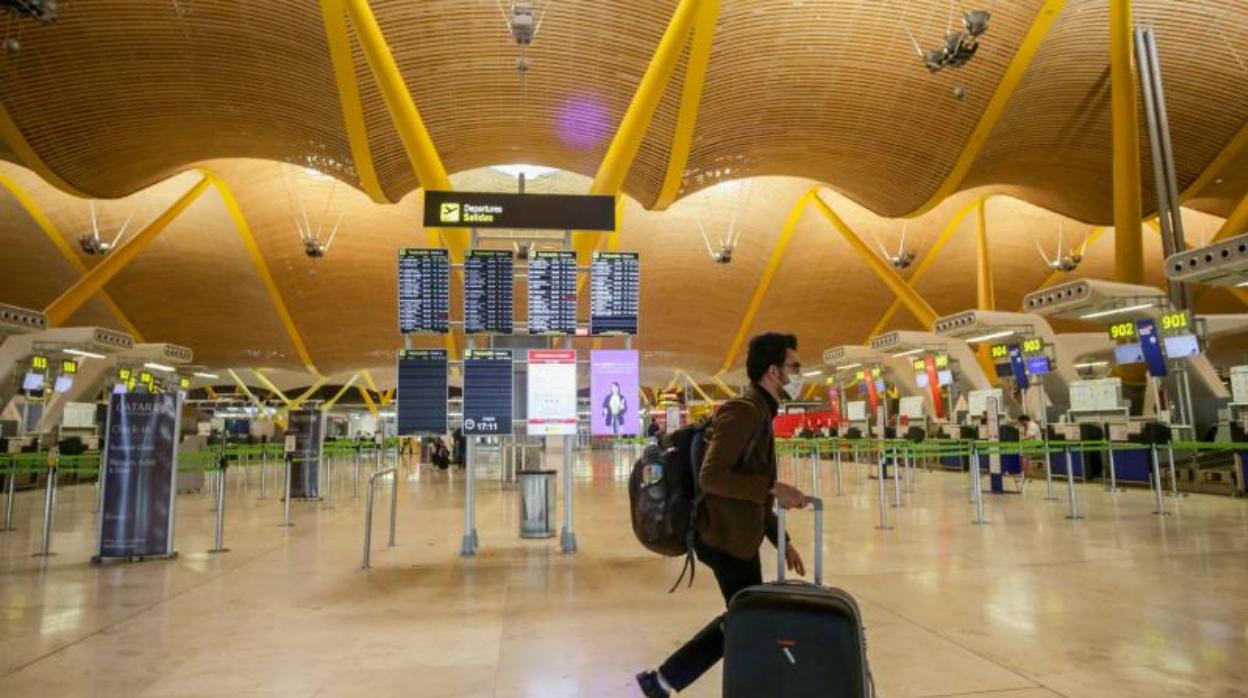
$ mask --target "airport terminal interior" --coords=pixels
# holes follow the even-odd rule
[[[637,696],[976,698],[1248,695],[1248,2],[1222,0],[0,0],[0,696],[559,698]],[[801,492],[782,529],[805,564],[777,585],[777,548],[760,543],[763,585],[739,592],[727,613],[709,554],[681,579],[690,540],[701,550],[728,505],[762,536],[766,491]],[[717,632],[710,671],[686,687],[664,661],[704,626]],[[756,460],[770,472],[755,499],[717,489],[714,467],[737,479]],[[795,335],[797,349],[763,361],[764,332]],[[748,402],[762,436],[745,437],[739,415]]]

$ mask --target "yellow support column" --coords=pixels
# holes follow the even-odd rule
[[[842,235],[858,255],[901,300],[903,304],[920,323],[924,327],[930,329],[938,316],[932,307],[889,265],[865,244],[857,234],[818,196],[814,196],[813,201],[824,215]]]
[[[92,297],[123,269],[182,213],[209,188],[209,180],[205,177],[177,200],[174,204],[118,249],[114,250],[45,309],[49,326],[54,327],[61,326]]]
[[[977,308],[981,310],[995,310],[995,297],[991,269],[989,247],[987,236],[985,203],[984,199],[980,199],[977,204]]]
[[[654,205],[653,210],[666,210],[679,193],[690,152],[708,69],[715,30],[719,14],[720,0],[701,0],[693,33],[693,40],[689,51],[681,100],[665,177]]]
[[[1248,233],[1248,194],[1245,194],[1216,233],[1211,240],[1211,244],[1239,234]]]
[[[322,406],[322,411],[327,411],[335,405],[341,398],[355,383],[359,379],[359,374],[355,373],[342,387],[333,397]]]
[[[1126,283],[1141,283],[1143,279],[1143,233],[1141,221],[1141,175],[1137,102],[1137,82],[1132,59],[1133,49],[1132,0],[1110,0],[1111,107],[1113,130],[1113,173],[1115,260],[1115,280]]]

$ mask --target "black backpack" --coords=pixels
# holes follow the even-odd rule
[[[696,517],[702,496],[698,483],[706,442],[705,434],[710,420],[703,420],[698,423],[679,429],[658,443],[650,444],[633,466],[629,481],[630,510],[634,534],[642,545],[653,552],[670,557],[686,556],[685,567],[670,591],[674,591],[688,571],[691,585],[695,573],[693,541],[696,528]],[[766,420],[759,432],[755,434],[738,460],[738,467],[747,459],[758,441],[768,431]]]

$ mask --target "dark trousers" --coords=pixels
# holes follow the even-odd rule
[[[671,687],[678,691],[684,690],[718,662],[723,656],[724,637],[723,628],[724,615],[722,614],[712,620],[664,662],[658,669]],[[744,560],[703,544],[697,540],[695,547],[699,560],[710,568],[715,575],[726,605],[736,593],[748,587],[762,583],[761,564],[757,553],[750,559]]]

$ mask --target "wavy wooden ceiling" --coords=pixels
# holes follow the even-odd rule
[[[317,367],[326,374],[389,365],[401,341],[395,329],[394,249],[424,243],[416,181],[358,46],[355,61],[376,169],[393,206],[374,205],[358,190],[317,2],[116,1],[65,4],[61,21],[50,27],[24,26],[20,53],[0,59],[0,100],[39,156],[63,179],[97,197],[130,197],[98,204],[104,228],[115,230],[130,212],[143,222],[191,186],[197,175],[172,176],[205,162],[231,185]],[[645,211],[661,187],[684,68],[679,66],[629,175],[621,247],[643,254],[642,348],[649,383],[664,383],[678,367],[701,377],[719,368],[791,205],[817,182],[830,187],[821,194],[865,239],[896,246],[904,215],[926,201],[944,181],[1042,2],[988,0],[996,15],[983,47],[970,66],[932,76],[917,63],[902,24],[932,39],[944,30],[944,1],[724,0],[681,200],[663,213]],[[379,21],[457,188],[506,191],[515,183],[482,165],[528,161],[568,170],[530,183],[530,191],[585,192],[675,6],[675,2],[555,0],[527,57],[532,66],[523,84],[514,70],[517,54],[495,0],[373,0]],[[1005,192],[987,203],[998,307],[1011,308],[1046,278],[1033,242],[1053,251],[1060,220],[1069,244],[1112,217],[1106,1],[1069,0],[961,186],[967,189],[907,224],[907,245],[923,257],[956,212],[978,195]],[[185,343],[207,364],[301,369],[301,364],[216,192],[209,191],[106,289],[149,340]],[[1236,0],[1135,0],[1136,19],[1158,27],[1181,188],[1188,186],[1248,123],[1248,6]],[[813,208],[804,215],[751,331],[792,328],[802,336],[808,363],[826,346],[862,342],[893,297]],[[0,301],[43,308],[78,275],[8,193],[0,189]],[[916,287],[941,314],[969,308],[975,303],[973,225],[970,216]],[[1211,236],[1223,217],[1248,190],[1247,147],[1187,201],[1188,240]],[[70,244],[89,226],[88,202],[60,193],[21,167],[0,167],[32,195]],[[328,257],[306,259],[293,222],[305,209],[315,225],[344,224]],[[696,228],[722,234],[733,217],[744,232],[732,265],[712,264]],[[1112,230],[1103,234],[1076,275],[1108,276],[1112,269]],[[101,301],[93,300],[71,320],[76,324],[120,325]],[[1201,310],[1237,311],[1230,295],[1213,291],[1202,300]],[[1157,235],[1146,228],[1149,281],[1159,283]],[[272,161],[313,165],[344,183]],[[1152,169],[1144,153],[1145,202],[1150,200]],[[903,309],[888,327],[916,326]],[[16,160],[12,147],[0,143],[0,159]]]
[[[113,197],[137,190],[204,159],[241,156],[310,164],[355,184],[318,3],[306,0],[239,3],[228,0],[113,0],[107,3],[68,3],[52,27],[23,24],[22,51],[1,59],[0,99],[35,150],[61,177],[94,196]],[[763,174],[801,176],[822,181],[876,212],[893,217],[918,208],[944,181],[1043,0],[988,1],[995,15],[978,56],[963,69],[930,76],[912,53],[906,27],[930,46],[944,31],[948,7],[943,1],[723,0],[701,112],[684,183],[685,195],[722,180]],[[592,176],[674,9],[674,0],[554,1],[527,56],[531,68],[523,81],[514,68],[518,54],[496,0],[373,0],[373,8],[449,172],[528,160]],[[1103,223],[1111,219],[1106,0],[1069,0],[963,186],[1008,185],[1016,195],[1080,220]],[[1191,182],[1248,120],[1248,6],[1236,0],[1134,0],[1136,20],[1158,27],[1181,187]],[[418,186],[357,45],[356,65],[374,157],[386,194],[395,201]],[[676,115],[683,66],[668,89],[626,184],[626,192],[648,205],[658,195]],[[1202,196],[1195,204],[1223,214],[1234,204],[1234,192]],[[1147,157],[1143,185],[1152,188]]]

